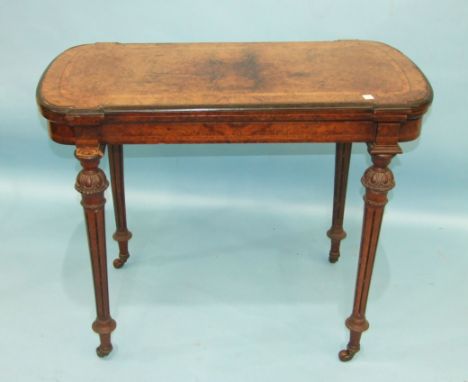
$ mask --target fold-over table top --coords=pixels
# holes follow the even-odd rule
[[[127,110],[149,111],[182,109],[186,110],[314,108],[321,107],[356,107],[417,109],[430,103],[432,96],[431,87],[422,73],[405,55],[388,45],[376,42],[351,40],[347,41],[318,42],[238,43],[129,44],[101,43],[77,46],[64,52],[55,59],[45,72],[38,88],[38,101],[42,108],[57,113],[103,111],[107,112]]]

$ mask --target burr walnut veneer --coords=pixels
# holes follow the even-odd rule
[[[238,43],[142,44],[99,43],[74,47],[59,55],[46,70],[38,86],[37,98],[42,114],[48,119],[51,138],[58,143],[76,145],[75,155],[82,165],[75,186],[82,196],[91,258],[97,314],[92,328],[100,335],[99,356],[105,356],[112,350],[111,333],[116,326],[109,309],[104,214],[104,192],[108,185],[106,174],[98,167],[107,145],[116,223],[115,239],[119,245],[119,255],[113,263],[116,268],[122,267],[129,257],[128,242],[131,237],[126,221],[123,170],[123,144],[194,143],[254,143],[321,142],[336,142],[335,186],[332,225],[327,235],[331,238],[330,262],[335,263],[340,255],[340,242],[345,236],[343,221],[347,180],[352,142],[366,143],[373,163],[364,173],[362,182],[366,190],[362,234],[353,311],[345,323],[350,331],[349,344],[338,354],[342,361],[350,360],[359,350],[361,335],[369,326],[365,316],[366,306],[384,207],[387,202],[387,192],[394,187],[394,177],[388,166],[394,156],[402,152],[398,143],[419,137],[422,117],[433,99],[431,87],[419,69],[399,51],[383,43],[364,41],[336,41],[330,42]]]

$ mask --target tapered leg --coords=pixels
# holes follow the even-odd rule
[[[355,354],[360,350],[360,340],[362,332],[368,329],[369,324],[365,316],[366,307],[371,279],[384,209],[387,202],[387,194],[394,186],[394,179],[391,170],[387,167],[393,157],[399,150],[398,146],[380,148],[376,146],[369,146],[369,150],[372,158],[373,165],[367,169],[361,180],[366,189],[364,200],[365,204],[361,243],[353,310],[351,315],[346,321],[346,325],[350,332],[350,340],[345,350],[340,351],[339,356],[340,360],[345,361],[351,360]]]
[[[100,335],[100,346],[96,349],[98,356],[102,357],[107,355],[112,351],[111,336],[111,332],[115,329],[116,325],[110,314],[109,307],[108,284],[106,254],[105,227],[104,208],[105,203],[104,192],[108,186],[108,182],[104,173],[98,166],[102,155],[100,147],[78,147],[75,152],[75,155],[80,162],[83,168],[79,173],[77,177],[75,187],[82,195],[82,205],[84,209],[88,240],[92,269],[95,297],[97,317],[92,326],[93,330]]]
[[[119,254],[118,258],[114,259],[113,264],[115,268],[121,268],[129,258],[128,243],[129,240],[132,236],[131,232],[127,229],[125,201],[124,184],[123,157],[123,150],[122,145],[109,145],[109,161],[114,209],[116,225],[116,231],[112,237],[118,242],[119,248]]]
[[[335,174],[334,193],[333,210],[332,225],[327,234],[331,241],[331,247],[329,255],[329,261],[334,264],[340,256],[340,241],[346,237],[346,233],[343,229],[343,223],[347,186],[352,143],[336,143],[335,168]]]

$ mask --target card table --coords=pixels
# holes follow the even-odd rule
[[[99,43],[77,46],[63,52],[46,69],[37,87],[37,101],[42,115],[47,119],[51,139],[56,142],[76,146],[75,155],[82,167],[77,176],[75,187],[82,197],[93,277],[97,316],[92,326],[101,339],[96,354],[104,357],[112,351],[111,334],[117,324],[110,315],[104,213],[104,192],[109,185],[106,175],[99,166],[107,145],[116,225],[116,231],[113,237],[118,243],[119,255],[113,262],[114,268],[121,268],[129,258],[128,242],[132,235],[127,227],[124,190],[123,145],[130,144],[266,143],[315,143],[332,142],[336,144],[334,199],[331,227],[327,233],[332,242],[328,260],[333,264],[340,258],[340,241],[346,237],[343,222],[348,173],[352,143],[365,143],[373,164],[363,173],[362,182],[365,188],[363,223],[353,308],[345,323],[350,332],[349,344],[338,354],[341,361],[348,361],[359,351],[361,335],[369,326],[365,313],[384,208],[387,202],[387,193],[396,185],[389,164],[395,155],[402,153],[399,142],[414,140],[420,135],[422,117],[431,104],[433,93],[429,82],[415,64],[398,50],[380,42],[352,40],[325,42],[215,43],[140,44]]]

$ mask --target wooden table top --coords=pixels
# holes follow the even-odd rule
[[[39,104],[46,113],[89,113],[100,112],[109,113],[125,110],[147,111],[194,110],[231,110],[315,108],[332,107],[359,108],[389,108],[414,109],[423,108],[431,102],[432,90],[427,80],[415,64],[399,51],[383,43],[351,40],[347,41],[318,42],[242,43],[139,44],[101,43],[77,46],[66,51],[57,57],[45,72],[39,85],[37,95]]]

